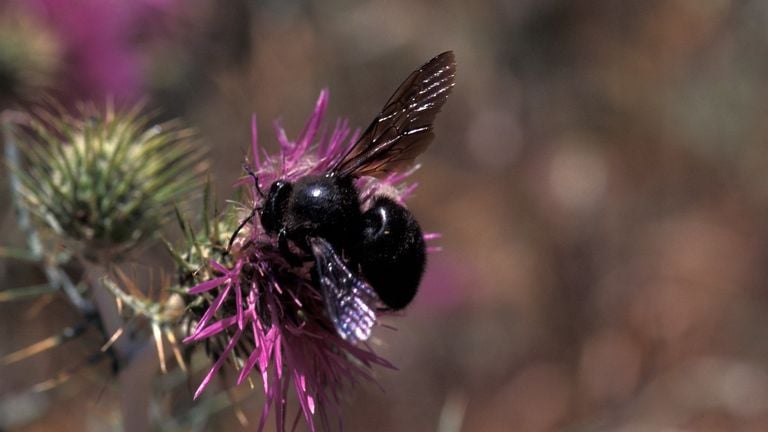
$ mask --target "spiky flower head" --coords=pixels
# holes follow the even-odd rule
[[[7,6],[0,9],[0,104],[16,98],[26,96],[49,85],[61,62],[61,48],[54,35],[43,25],[19,9]]]
[[[193,143],[190,132],[174,123],[155,124],[149,117],[140,114],[140,105],[126,112],[117,112],[111,107],[101,110],[90,106],[81,108],[73,116],[61,110],[39,110],[24,130],[21,149],[27,160],[27,166],[18,173],[23,185],[22,191],[23,203],[51,229],[57,239],[63,240],[76,252],[84,256],[113,258],[156,233],[177,204],[199,188],[201,171],[205,169],[204,150]]]
[[[324,295],[313,280],[308,266],[296,267],[289,264],[281,253],[276,238],[267,234],[256,216],[238,232],[228,253],[209,254],[210,260],[202,263],[187,291],[199,305],[188,310],[195,325],[185,343],[205,342],[214,347],[215,362],[197,389],[195,397],[199,396],[228,359],[239,370],[237,384],[243,383],[253,371],[260,376],[265,394],[265,404],[258,430],[263,428],[270,409],[274,408],[277,431],[286,429],[287,401],[292,388],[300,405],[293,424],[302,416],[311,431],[329,428],[329,414],[338,414],[342,388],[359,380],[373,380],[374,365],[393,368],[391,364],[374,353],[368,345],[347,341],[338,334],[326,313]],[[346,121],[338,121],[329,134],[319,133],[328,102],[328,92],[323,90],[303,130],[295,140],[290,139],[278,123],[275,127],[280,150],[277,155],[264,155],[258,143],[255,117],[252,123],[252,160],[248,162],[261,184],[257,186],[252,177],[245,177],[236,183],[245,189],[246,199],[235,208],[242,221],[256,208],[262,206],[264,198],[260,192],[277,179],[294,181],[304,176],[323,173],[355,143],[358,133],[352,133]],[[384,193],[400,202],[412,192],[415,185],[403,184],[409,173],[398,173],[382,179],[367,177],[358,179],[356,185],[363,208],[370,206],[374,194]],[[225,246],[226,236],[219,236],[218,251]]]

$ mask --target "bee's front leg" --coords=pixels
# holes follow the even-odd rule
[[[289,265],[293,267],[299,267],[303,265],[304,261],[303,259],[292,251],[289,246],[287,230],[283,227],[278,233],[277,237],[278,241],[278,247],[282,255]]]

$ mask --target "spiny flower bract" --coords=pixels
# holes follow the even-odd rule
[[[22,191],[23,203],[60,237],[82,254],[93,256],[100,252],[110,254],[124,251],[156,233],[177,204],[199,188],[201,171],[205,169],[204,150],[191,142],[191,132],[172,123],[152,124],[151,118],[139,114],[139,105],[130,111],[116,112],[110,106],[103,111],[90,106],[80,108],[75,115],[65,114],[63,109],[51,110],[41,109],[29,119],[20,148],[26,157],[28,166],[19,172],[23,186]]]
[[[270,410],[274,408],[277,431],[286,429],[287,402],[290,388],[295,392],[300,406],[293,424],[303,415],[310,430],[329,429],[329,414],[338,415],[341,392],[344,387],[361,379],[373,381],[372,370],[375,365],[392,368],[391,364],[377,355],[365,344],[352,344],[338,335],[326,313],[325,298],[310,276],[311,264],[300,267],[291,266],[280,252],[275,238],[266,234],[257,214],[236,234],[230,252],[220,253],[225,237],[219,234],[217,252],[207,254],[211,259],[195,272],[195,283],[189,285],[188,294],[198,297],[188,309],[195,326],[184,342],[191,343],[207,341],[216,360],[194,394],[197,398],[228,359],[239,371],[237,384],[247,380],[252,371],[260,375],[265,395],[265,402],[258,430],[263,428]],[[295,140],[290,140],[279,124],[274,125],[281,151],[276,155],[267,155],[258,144],[255,116],[252,122],[252,158],[249,164],[260,184],[256,185],[252,177],[244,177],[236,183],[244,188],[246,199],[235,208],[239,220],[247,218],[254,208],[262,206],[264,198],[261,193],[276,179],[294,181],[304,176],[325,173],[355,143],[358,133],[352,133],[346,121],[337,121],[330,133],[321,133],[323,118],[328,104],[328,92],[323,90],[303,130]],[[402,184],[409,173],[396,173],[382,179],[364,177],[357,180],[356,185],[363,208],[369,205],[374,194],[385,194],[400,202],[411,193],[415,185]]]

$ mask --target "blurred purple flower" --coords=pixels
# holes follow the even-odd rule
[[[64,56],[67,63],[65,80],[68,84],[67,92],[82,100],[99,100],[111,95],[118,101],[130,103],[141,97],[146,81],[146,59],[139,41],[146,33],[157,29],[166,15],[176,13],[181,3],[176,0],[142,0],[136,1],[94,0],[65,1],[61,0],[30,0],[26,5],[33,13],[43,19],[58,36],[64,49]]]
[[[430,259],[429,271],[426,272],[419,288],[419,294],[414,300],[412,309],[420,314],[445,314],[452,313],[457,309],[467,305],[471,300],[470,295],[473,291],[472,287],[478,277],[473,277],[473,270],[463,257],[449,253],[441,253]],[[431,251],[439,250],[439,248],[433,247]]]
[[[242,366],[237,382],[242,383],[254,369],[261,375],[266,399],[259,427],[263,429],[270,409],[274,406],[277,430],[284,431],[289,388],[292,384],[300,405],[294,424],[302,414],[310,430],[328,429],[330,411],[338,415],[340,389],[361,379],[373,381],[371,370],[374,365],[395,368],[390,363],[377,355],[366,345],[358,345],[345,340],[337,333],[325,312],[324,298],[319,288],[314,285],[308,269],[290,266],[281,254],[275,240],[267,235],[258,221],[254,220],[241,231],[234,242],[229,263],[210,261],[213,277],[189,289],[189,294],[204,296],[209,302],[191,334],[185,339],[186,343],[215,339],[214,345],[222,347],[214,364],[195,393],[195,398],[200,395],[228,357],[234,355]],[[281,151],[277,156],[264,155],[258,143],[255,116],[252,122],[252,168],[257,175],[261,190],[279,178],[291,181],[307,175],[323,173],[354,144],[359,133],[351,133],[347,121],[338,121],[330,134],[324,138],[318,138],[328,101],[328,92],[324,90],[320,94],[313,112],[296,140],[290,140],[279,124],[274,124]],[[362,178],[356,183],[364,207],[378,191],[386,190],[389,195],[401,200],[413,191],[414,185],[402,184],[408,173],[397,173],[383,179]],[[247,189],[247,202],[243,204],[243,216],[262,204],[262,198],[251,176],[237,183]]]

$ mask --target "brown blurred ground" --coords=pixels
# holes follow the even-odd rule
[[[199,129],[201,139],[211,147],[215,183],[224,201],[249,141],[249,114],[259,113],[262,141],[274,142],[269,122],[280,116],[290,132],[298,130],[322,86],[331,88],[331,117],[344,116],[363,127],[404,76],[432,55],[453,48],[458,61],[458,84],[436,126],[438,139],[422,158],[423,168],[414,176],[421,185],[411,205],[425,229],[442,233],[443,252],[432,256],[422,293],[403,319],[393,321],[399,332],[380,332],[381,352],[401,369],[378,375],[384,393],[370,385],[353,390],[344,409],[347,431],[768,431],[768,307],[766,262],[768,199],[768,4],[758,1],[699,0],[414,2],[399,0],[384,2],[270,2],[211,6],[198,1],[195,21],[185,22],[179,48],[190,77],[155,93],[151,102]],[[49,412],[20,430],[106,430],[105,413],[92,422],[83,418],[109,405],[110,391],[98,403],[99,380],[67,386],[48,395]],[[56,304],[34,319],[23,318],[27,303],[0,306],[0,354],[54,330],[70,312]],[[0,369],[0,390],[10,394],[47,376],[62,363],[57,359],[39,359],[23,368]],[[12,287],[32,279],[18,262],[2,263],[3,286]],[[2,242],[21,244],[9,213],[2,224]],[[75,360],[88,343],[60,350]],[[226,412],[216,419],[231,428],[239,427]],[[461,429],[446,427],[451,416],[462,420]],[[63,405],[72,425],[60,424]],[[256,402],[245,411],[257,419]]]

